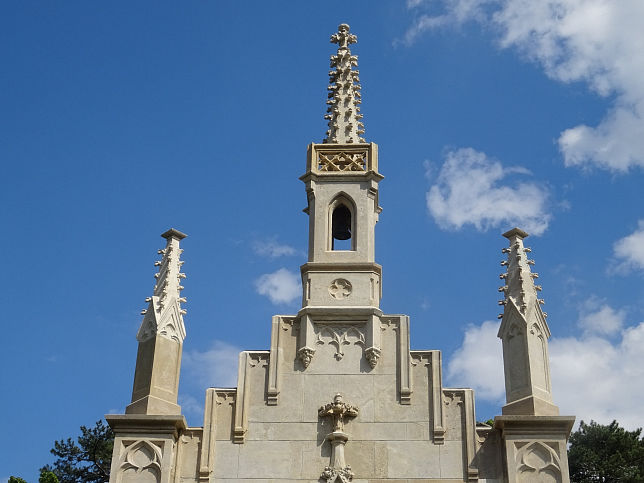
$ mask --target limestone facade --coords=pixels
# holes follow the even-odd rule
[[[272,316],[270,350],[240,352],[236,388],[207,388],[203,427],[187,427],[176,399],[184,334],[179,242],[185,235],[173,229],[163,235],[167,239],[157,283],[141,326],[132,400],[124,415],[106,416],[116,435],[110,482],[190,483],[247,481],[262,482],[504,482],[568,482],[566,441],[575,418],[559,415],[551,397],[547,347],[549,330],[538,300],[523,241],[527,234],[515,228],[504,235],[510,240],[506,274],[502,275],[505,308],[499,336],[503,340],[507,403],[493,427],[476,422],[473,390],[443,387],[441,351],[410,351],[409,316],[380,311],[382,267],[375,262],[375,228],[381,209],[378,203],[379,174],[377,145],[360,138],[364,131],[358,112],[359,90],[356,59],[347,48],[357,40],[344,23],[331,40],[338,45],[338,54],[332,57],[329,128],[325,141],[308,147],[306,172],[301,178],[306,188],[309,223],[309,259],[302,267],[302,307],[297,314]]]

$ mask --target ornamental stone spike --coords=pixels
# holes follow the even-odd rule
[[[323,143],[335,143],[339,144],[354,143],[366,143],[365,139],[361,136],[364,132],[364,126],[361,120],[363,116],[360,112],[361,97],[359,79],[359,71],[351,69],[357,66],[357,56],[351,54],[349,45],[357,42],[357,36],[350,33],[350,27],[346,24],[340,24],[337,33],[332,34],[330,42],[338,44],[337,54],[330,57],[330,67],[335,70],[329,71],[330,83],[327,103],[328,107],[325,117],[328,121],[328,129]]]
[[[542,304],[543,300],[538,298],[537,291],[541,290],[541,286],[536,286],[533,279],[538,277],[538,274],[531,272],[530,265],[534,265],[534,261],[527,258],[527,253],[530,253],[532,249],[524,247],[523,240],[529,235],[524,231],[518,228],[514,228],[502,235],[509,239],[509,248],[505,248],[501,251],[507,254],[507,260],[501,260],[501,266],[507,266],[507,273],[500,276],[505,282],[504,286],[499,287],[499,292],[504,292],[505,296],[504,300],[499,303],[507,306],[508,299],[511,299],[525,316],[527,307],[535,302]]]

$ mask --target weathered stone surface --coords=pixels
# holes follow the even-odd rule
[[[399,483],[553,481],[568,483],[566,440],[575,418],[559,417],[551,396],[547,346],[549,331],[540,304],[523,241],[527,234],[518,229],[508,231],[507,273],[502,274],[505,310],[499,336],[503,341],[507,403],[493,428],[476,423],[473,390],[443,388],[440,350],[410,350],[410,317],[399,314],[390,315],[381,313],[382,269],[375,259],[375,227],[380,215],[378,145],[364,142],[358,106],[360,98],[356,60],[347,47],[356,40],[344,23],[333,37],[339,51],[333,56],[329,103],[329,131],[324,143],[308,146],[306,173],[300,178],[305,183],[309,221],[308,261],[302,265],[302,307],[296,315],[274,315],[267,326],[271,336],[269,349],[240,352],[236,388],[208,388],[206,396],[203,428],[187,428],[176,399],[184,336],[179,242],[185,235],[173,229],[165,233],[166,243],[155,287],[137,337],[139,344],[132,401],[125,414],[107,417],[116,434],[110,482],[191,483],[222,482]]]

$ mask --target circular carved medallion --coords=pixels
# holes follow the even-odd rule
[[[348,280],[344,279],[336,279],[331,282],[329,288],[329,292],[332,297],[336,299],[341,299],[349,297],[352,291],[352,285]]]

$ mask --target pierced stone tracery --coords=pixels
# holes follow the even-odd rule
[[[338,171],[342,172],[361,171],[365,171],[367,163],[367,151],[362,152],[357,152],[353,153],[349,152],[319,152],[318,159],[318,171]]]

